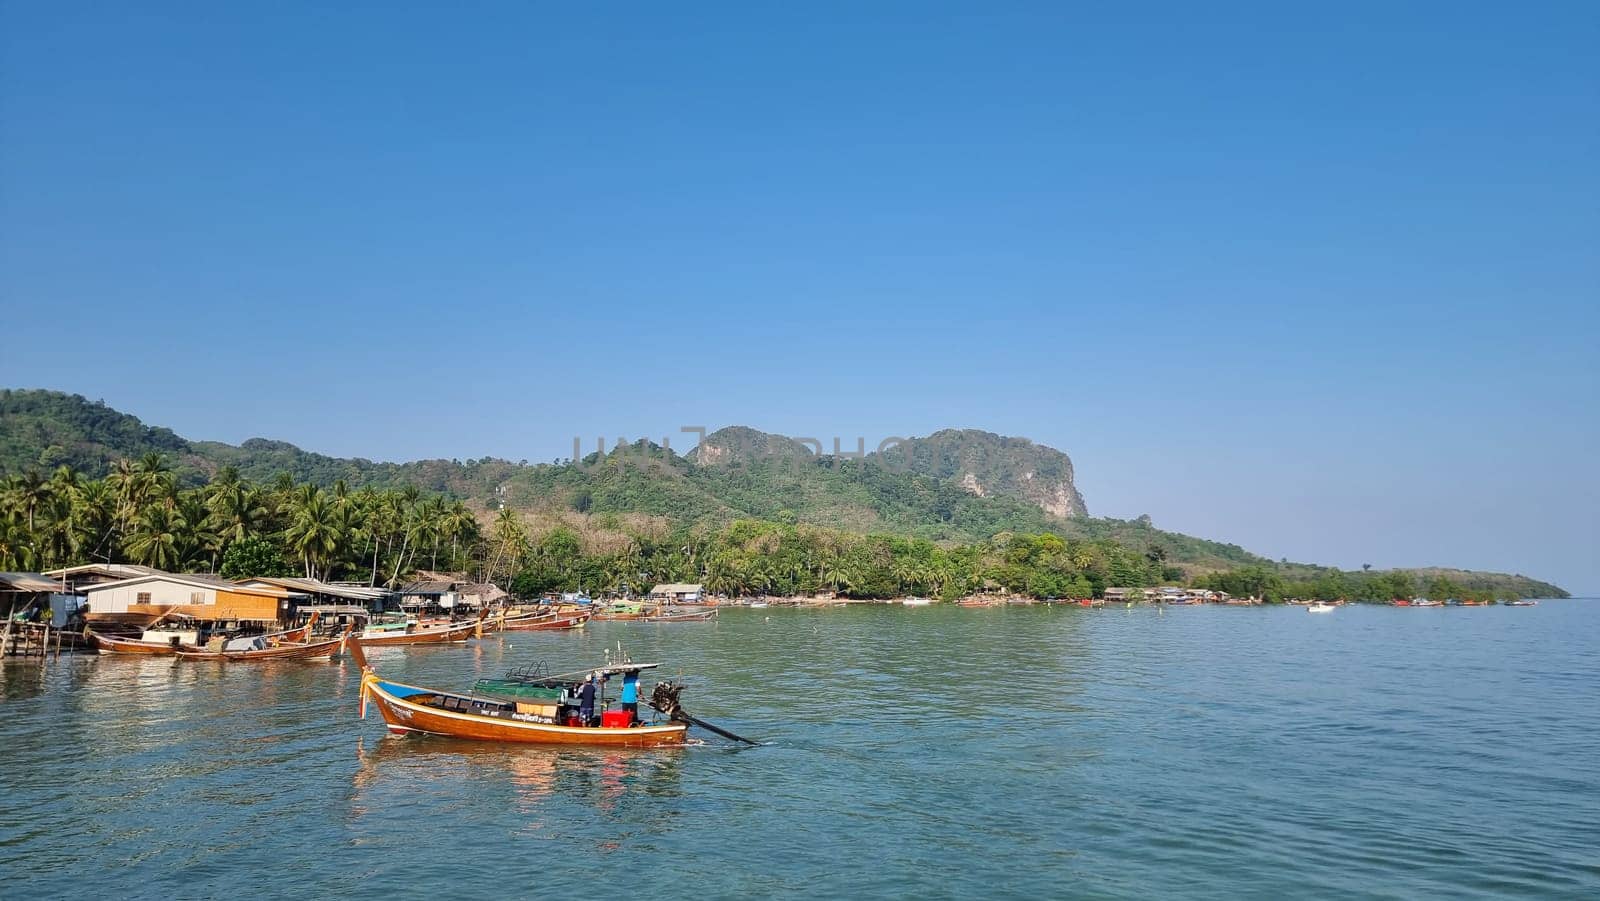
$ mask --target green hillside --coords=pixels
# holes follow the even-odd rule
[[[46,390],[0,390],[0,476],[50,472],[64,464],[95,480],[111,473],[115,461],[161,453],[180,485],[202,485],[221,470],[257,484],[301,482],[327,487],[341,481],[352,488],[415,489],[453,497],[480,511],[510,509],[552,517],[645,516],[679,528],[714,530],[747,520],[912,538],[949,546],[984,542],[1008,534],[1044,534],[1114,544],[1142,557],[1162,580],[1183,581],[1208,572],[1262,570],[1290,586],[1310,585],[1338,571],[1312,565],[1274,563],[1240,547],[1154,528],[1147,518],[1122,520],[1088,517],[1068,455],[1027,441],[974,430],[945,430],[857,457],[822,455],[798,440],[735,426],[712,433],[685,456],[644,441],[561,464],[527,464],[498,460],[428,460],[399,464],[328,457],[277,440],[251,439],[238,446],[187,439],[80,396]],[[1560,588],[1522,576],[1454,571],[1456,583],[1542,596],[1560,595]]]

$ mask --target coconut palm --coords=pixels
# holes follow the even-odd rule
[[[126,545],[126,551],[133,562],[165,570],[172,570],[178,567],[182,553],[180,533],[182,525],[165,505],[155,504],[142,509],[134,525]]]
[[[211,516],[210,527],[217,535],[221,544],[221,550],[225,550],[227,544],[243,540],[250,535],[265,530],[269,514],[265,501],[259,489],[234,479],[220,484],[213,483],[210,487],[207,503]]]
[[[290,549],[302,559],[307,578],[315,578],[320,567],[325,566],[339,547],[341,538],[333,507],[328,498],[320,489],[312,485],[305,485],[296,490],[284,508],[289,517],[289,524],[284,536]]]

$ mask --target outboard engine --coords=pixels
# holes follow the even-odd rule
[[[678,719],[682,711],[679,701],[679,696],[684,686],[680,684],[668,681],[656,683],[651,696],[650,706],[671,719]]]

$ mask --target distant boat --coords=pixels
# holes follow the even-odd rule
[[[909,597],[901,600],[902,606],[926,606],[932,603],[931,599],[919,597]]]
[[[717,616],[717,608],[710,609],[685,612],[678,612],[667,610],[641,617],[639,621],[651,623],[666,623],[699,622],[711,620]]]
[[[752,601],[748,606],[753,609],[763,609],[769,607],[769,603],[766,601]]]
[[[1518,599],[1514,600],[1506,601],[1506,606],[1519,607],[1526,607],[1537,606],[1538,602],[1535,600],[1523,599]]]
[[[588,612],[568,614],[555,614],[530,620],[514,621],[503,626],[503,631],[558,631],[582,628],[591,617]]]
[[[378,626],[369,627],[359,636],[367,647],[382,647],[440,643],[463,642],[470,639],[484,621],[481,613],[478,619],[455,624],[448,624],[437,626],[425,626],[413,624],[400,624],[399,628]]]
[[[1444,607],[1443,601],[1427,599],[1418,599],[1412,601],[1410,606],[1417,607]]]
[[[1307,607],[1307,613],[1329,613],[1337,609],[1334,604],[1319,602],[1314,602]]]

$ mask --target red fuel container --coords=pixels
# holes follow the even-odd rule
[[[606,728],[625,728],[630,725],[631,715],[627,710],[605,710],[601,716],[601,727]]]

